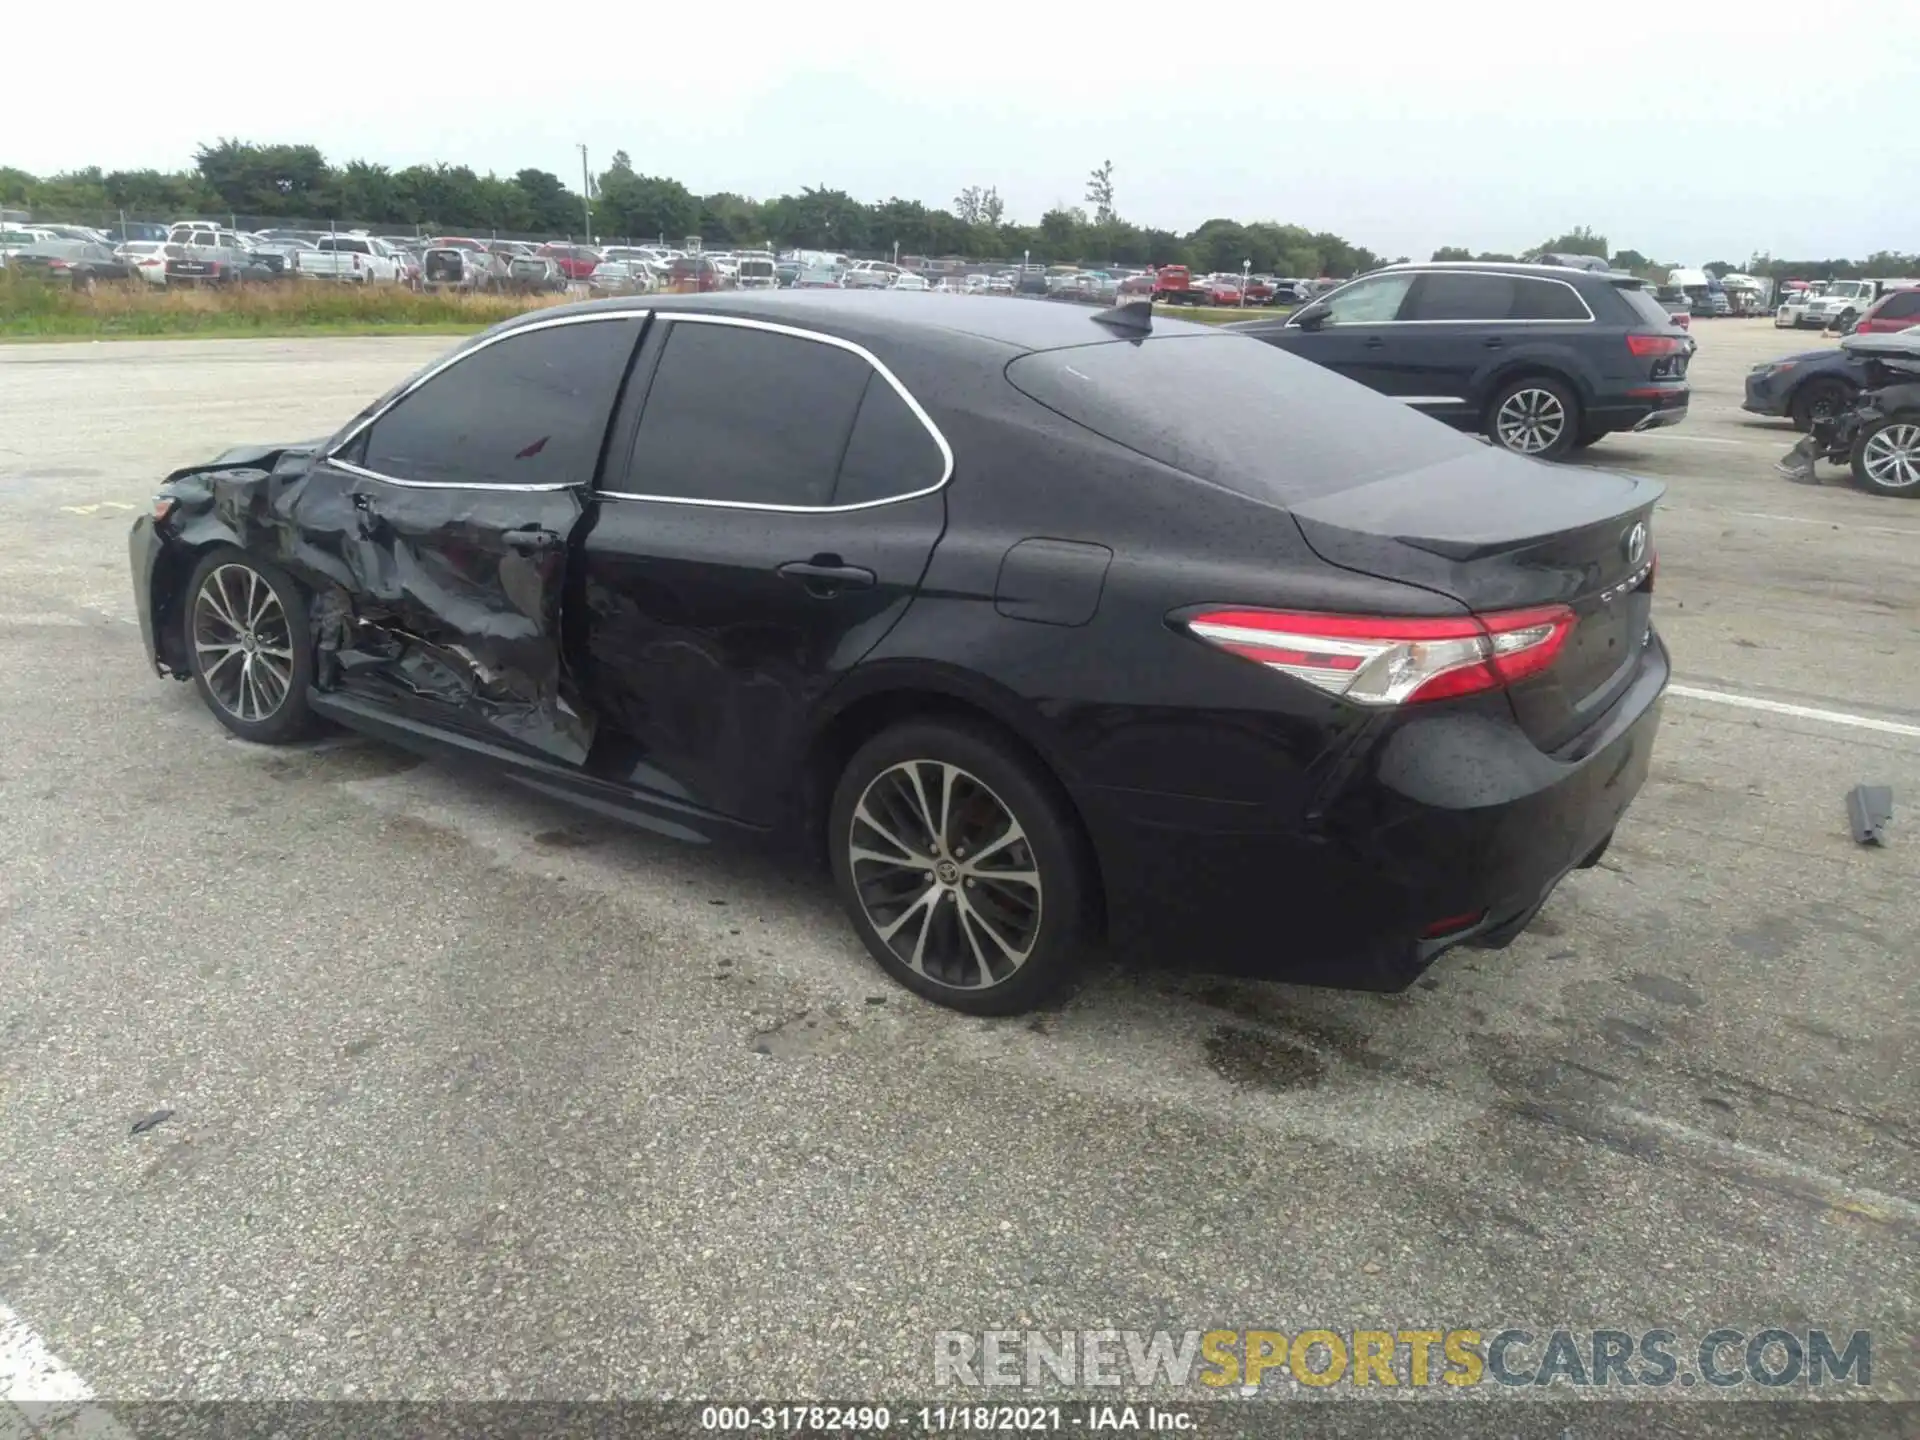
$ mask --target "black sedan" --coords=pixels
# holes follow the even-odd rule
[[[1790,417],[1796,429],[1807,432],[1818,420],[1827,419],[1845,409],[1865,385],[1862,367],[1846,350],[1832,347],[1795,354],[1754,366],[1746,377],[1743,409],[1753,414]]]
[[[191,682],[227,729],[254,742],[290,741],[322,717],[418,750],[479,760],[510,780],[684,840],[792,836],[826,858],[853,926],[881,965],[919,994],[975,1013],[1009,1013],[1035,1004],[1097,934],[1182,962],[1360,988],[1400,989],[1451,945],[1510,941],[1568,872],[1597,861],[1646,774],[1670,667],[1652,626],[1654,482],[1598,471],[1546,473],[1279,349],[1129,308],[927,307],[922,296],[791,290],[609,300],[534,313],[486,332],[378,400],[324,441],[237,451],[170,476],[130,536],[137,606],[156,671]]]
[[[8,253],[7,263],[17,274],[38,278],[84,290],[93,288],[97,283],[130,279],[135,273],[131,265],[108,246],[88,241],[44,241]]]

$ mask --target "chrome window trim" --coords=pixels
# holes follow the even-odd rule
[[[932,437],[943,459],[943,472],[938,482],[914,491],[846,505],[796,505],[646,494],[605,489],[597,492],[602,498],[723,509],[777,513],[818,514],[847,513],[900,503],[936,493],[948,485],[956,465],[950,443],[915,397],[882,361],[863,346],[838,336],[794,326],[741,317],[669,310],[655,312],[670,326],[683,323],[722,325],[777,334],[841,348],[861,358],[892,387]]]
[[[523,483],[403,480],[329,456],[327,463],[340,470],[358,477],[396,486],[419,489],[496,491],[520,493],[552,492],[587,488],[582,482]]]
[[[1573,325],[1597,323],[1597,318],[1576,286],[1558,276],[1449,268],[1439,273],[1509,279],[1518,282],[1528,280],[1560,285],[1571,291],[1585,312],[1585,319],[1487,319],[1348,321],[1349,326],[1511,325],[1521,326],[1544,325]],[[1378,278],[1384,274],[1407,274],[1416,280],[1431,272],[1410,267],[1358,277],[1320,299],[1329,300],[1364,280]],[[1287,326],[1297,328],[1289,316]]]
[[[320,457],[322,461],[358,477],[405,488],[530,492],[546,492],[591,488],[591,477],[581,481],[530,483],[446,481],[421,481],[391,476],[338,458],[341,452],[415,391],[457,364],[500,342],[531,332],[578,324],[648,317],[651,307],[621,307],[604,311],[555,317],[509,328],[452,353],[420,373],[374,413],[366,417]]]

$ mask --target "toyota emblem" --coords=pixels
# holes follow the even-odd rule
[[[1648,534],[1646,524],[1637,522],[1623,537],[1622,548],[1629,566],[1637,566],[1645,554]]]

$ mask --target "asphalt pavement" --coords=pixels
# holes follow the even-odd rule
[[[1663,477],[1656,614],[1678,672],[1649,782],[1600,868],[1574,875],[1510,950],[1455,953],[1403,996],[1354,995],[1096,962],[1062,1003],[1036,1018],[983,1022],[923,1004],[882,977],[808,870],[626,832],[350,736],[277,751],[229,739],[186,686],[155,679],[141,656],[123,537],[163,473],[235,443],[317,436],[451,343],[441,338],[0,346],[0,1304],[97,1394],[114,1398],[820,1396],[928,1394],[936,1331],[1405,1325],[1872,1329],[1877,1393],[1920,1397],[1920,1117],[1920,827],[1920,506],[1774,475],[1793,432],[1736,408],[1749,364],[1813,342],[1733,320],[1698,323],[1692,416],[1673,431],[1605,439],[1584,461]],[[1897,819],[1882,849],[1850,840],[1843,796],[1860,781],[1892,785]]]

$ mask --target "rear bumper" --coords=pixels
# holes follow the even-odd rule
[[[1608,431],[1654,429],[1679,424],[1687,418],[1691,387],[1681,384],[1653,384],[1633,391],[1604,396],[1587,411],[1586,421],[1591,428]]]
[[[1602,720],[1569,752],[1546,755],[1494,708],[1446,708],[1377,730],[1341,768],[1351,777],[1317,802],[1320,813],[1291,828],[1279,828],[1262,808],[1131,792],[1099,791],[1086,806],[1106,884],[1115,946],[1159,962],[1344,988],[1394,990],[1405,988],[1441,954],[1461,943],[1501,946],[1522,930],[1566,875],[1599,852],[1644,782],[1671,668],[1657,635],[1644,649],[1635,678]]]

